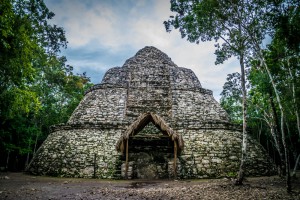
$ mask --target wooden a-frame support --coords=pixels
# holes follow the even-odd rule
[[[184,146],[182,137],[170,128],[166,122],[161,117],[154,113],[148,112],[147,112],[140,115],[127,129],[122,135],[116,145],[116,149],[122,153],[126,152],[126,155],[125,178],[128,178],[129,159],[128,150],[129,146],[128,141],[130,137],[130,135],[134,136],[134,133],[137,133],[145,127],[149,122],[153,122],[154,125],[164,134],[169,136],[174,142],[174,161],[173,165],[174,169],[174,177],[177,178],[177,156],[178,151],[182,150]]]

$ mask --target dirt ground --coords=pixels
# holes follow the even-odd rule
[[[200,199],[218,199],[222,200],[241,199],[246,200],[269,199],[300,200],[300,179],[293,180],[293,193],[287,194],[285,188],[285,181],[275,176],[269,177],[261,177],[247,178],[243,186],[234,186],[232,180],[228,179],[183,180],[132,180],[128,181],[122,180],[77,179],[69,178],[61,178],[34,176],[28,175],[21,173],[0,173],[0,199],[45,199],[49,200],[66,199],[131,199],[191,199],[195,200]]]

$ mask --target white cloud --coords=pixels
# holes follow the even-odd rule
[[[56,13],[55,21],[58,25],[65,28],[70,50],[79,49],[83,52],[99,52],[101,48],[101,55],[106,53],[111,56],[110,60],[123,60],[117,65],[121,66],[128,58],[134,55],[133,50],[137,51],[145,46],[155,46],[170,56],[178,66],[189,68],[193,70],[204,88],[210,89],[214,91],[214,96],[219,100],[219,94],[226,79],[227,74],[234,72],[239,71],[237,63],[232,60],[225,62],[225,64],[218,66],[214,65],[215,58],[213,42],[200,43],[199,45],[193,44],[181,38],[179,31],[174,29],[171,33],[166,33],[163,23],[171,15],[169,0],[154,0],[149,2],[145,0],[133,1],[116,1],[119,3],[107,1],[83,1],[77,0],[67,1],[60,1],[56,4],[49,0],[46,0],[47,6]],[[90,57],[85,58],[72,56],[72,60],[68,60],[75,66],[82,67],[86,66],[86,70],[80,69],[80,71],[88,71],[90,69],[102,71],[107,70],[107,67],[113,67],[117,64],[110,66],[112,62],[102,61],[95,57],[94,59]],[[121,59],[119,54],[122,50],[124,58]],[[125,49],[128,49],[128,53],[124,55]]]

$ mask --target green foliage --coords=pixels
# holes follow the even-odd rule
[[[269,25],[268,21],[269,11],[274,8],[270,2],[261,0],[242,1],[210,0],[199,0],[195,1],[191,0],[171,0],[171,11],[175,12],[176,16],[170,16],[170,20],[163,22],[167,31],[171,31],[172,28],[179,29],[182,37],[187,39],[188,41],[197,43],[214,40],[216,49],[215,53],[217,57],[216,64],[222,63],[232,56],[234,56],[245,59],[252,55],[254,46],[256,45],[256,41],[260,44],[267,33]]]
[[[228,172],[226,176],[229,178],[236,178],[237,177],[237,173],[235,172]]]
[[[49,54],[54,54],[59,51],[59,48],[66,46],[66,40],[62,29],[48,24],[48,20],[52,18],[53,14],[46,7],[43,1],[7,0],[2,0],[0,8],[0,28],[0,44],[0,98],[1,102],[5,101],[6,105],[1,105],[0,110],[1,116],[3,121],[10,117],[13,117],[12,114],[21,112],[28,113],[31,107],[37,107],[33,109],[38,109],[39,105],[38,101],[34,93],[30,90],[30,86],[34,81],[37,74],[37,65],[44,65]],[[8,101],[6,101],[6,97],[10,97]],[[20,105],[20,101],[25,100]],[[9,113],[9,115],[3,114],[4,113]]]
[[[229,114],[234,123],[241,123],[241,114],[243,114],[243,133],[246,133],[245,128],[248,120],[252,133],[257,133],[258,139],[264,138],[270,140],[263,144],[272,144],[272,150],[277,149],[280,155],[281,162],[288,166],[288,153],[293,154],[294,158],[299,154],[300,127],[299,106],[299,59],[300,39],[299,32],[300,28],[299,1],[293,0],[266,1],[260,0],[240,1],[210,0],[171,0],[171,9],[176,16],[170,16],[169,20],[164,22],[166,30],[170,31],[174,28],[179,30],[183,38],[196,43],[214,40],[216,49],[215,53],[217,57],[215,64],[221,64],[233,55],[240,60],[241,71],[240,80],[236,74],[229,75],[222,92],[221,104]],[[272,43],[265,49],[263,43],[267,35],[271,37]],[[246,88],[246,75],[249,81],[249,88]],[[241,83],[241,88],[236,84],[239,79]],[[242,154],[242,164],[244,155],[245,150]],[[244,73],[247,68],[249,73]]]
[[[284,46],[293,51],[299,53],[300,49],[300,38],[299,34],[300,30],[300,12],[299,1],[295,0],[291,0],[287,1],[278,1],[281,2],[281,6],[275,11],[273,16],[272,21],[274,25],[274,29],[276,30],[276,35],[275,37],[281,41],[279,42],[285,43],[285,45]]]
[[[71,66],[66,65],[66,58],[58,56],[60,49],[66,47],[67,42],[65,36],[64,30],[60,27],[48,23],[55,14],[50,12],[42,0],[2,0],[0,6],[0,124],[0,154],[3,155],[0,159],[0,166],[7,167],[12,170],[20,170],[36,150],[41,143],[48,135],[48,129],[50,125],[66,122],[69,117],[83,96],[85,89],[91,85],[89,78],[82,74],[75,75]],[[24,160],[27,153],[27,161]]]
[[[300,88],[298,87],[300,83],[300,71],[299,52],[297,48],[289,44],[290,37],[289,35],[283,36],[281,32],[282,31],[278,24],[275,25],[274,36],[270,45],[263,52],[264,59],[270,70],[270,72],[279,94],[284,113],[285,120],[284,129],[287,133],[285,140],[286,140],[288,149],[291,155],[292,164],[296,157],[300,151],[299,147],[300,137],[299,123],[297,119],[299,116],[299,106]],[[248,77],[250,88],[248,98],[249,105],[248,108],[248,124],[253,135],[269,150],[275,161],[280,164],[279,156],[278,155],[280,148],[282,148],[280,116],[280,111],[278,102],[276,98],[274,89],[271,84],[270,79],[265,69],[261,65],[261,61],[259,57],[254,56],[249,64],[251,66]],[[221,100],[221,105],[230,112],[237,113],[233,106],[239,101],[234,93],[224,93],[223,91]],[[224,87],[230,87],[229,91],[234,90],[235,85],[231,84],[225,83]],[[228,99],[233,99],[233,102],[229,102]],[[276,19],[280,19],[280,16],[276,16]],[[286,11],[282,14],[286,15]],[[293,26],[298,26],[295,23]],[[227,100],[227,102],[222,102],[222,101]]]
[[[240,74],[236,72],[237,73],[228,74],[227,76],[227,80],[224,85],[223,90],[221,94],[220,104],[226,111],[229,115],[230,118],[232,122],[238,124],[242,124],[243,119],[242,116],[242,96],[241,81]]]

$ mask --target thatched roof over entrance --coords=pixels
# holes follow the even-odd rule
[[[183,150],[184,144],[182,136],[171,129],[168,125],[161,117],[156,114],[149,112],[140,115],[127,129],[122,135],[118,141],[116,145],[116,149],[121,152],[123,153],[124,151],[124,147],[126,143],[130,136],[133,136],[143,129],[148,123],[152,122],[164,135],[168,135],[172,140],[176,142],[179,150]]]

